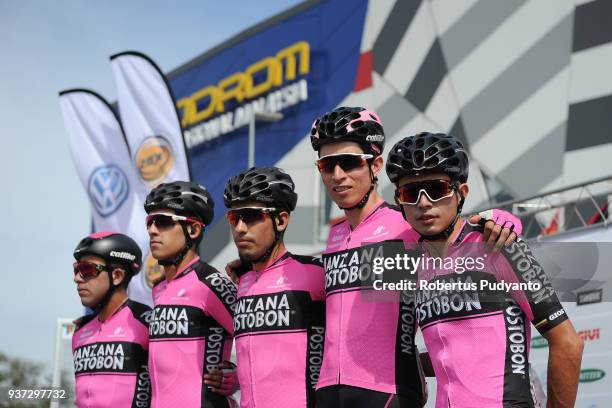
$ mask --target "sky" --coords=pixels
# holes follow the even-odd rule
[[[0,298],[0,351],[44,364],[50,372],[53,358],[56,319],[62,317],[73,318],[81,314],[82,308],[72,280],[72,251],[80,239],[89,233],[90,211],[86,194],[80,183],[71,157],[58,101],[58,91],[70,88],[91,88],[112,102],[117,98],[109,60],[109,55],[128,50],[141,51],[154,59],[164,72],[168,72],[245,29],[299,3],[295,0],[221,1],[208,0],[172,2],[153,0],[107,1],[101,2],[77,0],[48,1],[8,0],[0,2],[0,109],[0,121],[3,130],[0,135],[1,213],[0,254],[3,261],[3,294]]]

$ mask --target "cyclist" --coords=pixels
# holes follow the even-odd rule
[[[329,196],[344,211],[345,219],[332,226],[323,258],[326,271],[326,330],[324,359],[317,387],[317,407],[369,407],[422,406],[426,399],[426,389],[419,361],[419,353],[414,343],[415,323],[414,305],[406,294],[395,293],[393,299],[377,300],[372,298],[372,287],[363,284],[358,274],[342,275],[342,259],[358,259],[351,267],[357,270],[366,266],[362,261],[368,258],[368,244],[394,241],[415,242],[419,236],[404,220],[398,208],[385,203],[376,190],[377,176],[383,167],[382,155],[385,138],[382,122],[374,112],[361,107],[340,107],[323,115],[314,122],[310,133],[311,145],[320,157],[316,163]],[[516,237],[510,228],[501,228],[511,216],[500,214],[499,225],[492,228],[494,222],[487,222],[487,231],[491,232],[489,241],[503,243]]]
[[[224,204],[228,208],[227,217],[242,265],[251,265],[250,270],[241,276],[238,291],[238,300],[234,318],[236,341],[237,369],[241,392],[241,407],[314,407],[314,393],[323,354],[325,306],[324,273],[320,261],[310,256],[294,255],[287,251],[283,242],[283,235],[289,223],[290,214],[295,208],[297,199],[292,178],[278,167],[254,167],[229,179],[224,190]]]
[[[152,406],[157,408],[176,407],[233,407],[234,401],[224,395],[213,392],[204,382],[203,377],[225,360],[229,360],[233,339],[232,315],[236,298],[236,290],[233,284],[215,269],[201,260],[197,254],[197,248],[203,237],[204,228],[213,220],[214,203],[207,190],[196,183],[180,181],[161,184],[152,190],[147,197],[144,206],[147,213],[146,221],[152,255],[164,269],[165,278],[153,288],[154,309],[149,329],[150,350],[149,354],[152,388]]]
[[[468,222],[459,216],[468,193],[468,156],[461,143],[454,137],[444,134],[421,133],[400,141],[390,150],[386,168],[389,178],[396,186],[396,199],[401,204],[405,218],[420,235],[424,252],[429,257],[443,259],[439,264],[429,263],[421,266],[418,272],[419,281],[436,285],[418,285],[416,296],[417,317],[437,379],[436,407],[538,407],[530,379],[528,358],[531,320],[535,327],[549,342],[548,389],[548,407],[573,407],[576,397],[583,344],[564,311],[546,275],[534,257],[528,245],[520,238],[509,246],[504,246],[499,253],[486,257],[481,250],[484,239],[482,226]],[[453,260],[469,258],[475,265],[480,257],[480,266],[465,269]],[[503,290],[490,288],[493,283],[516,284]]]
[[[142,261],[141,249],[129,236],[113,232],[101,232],[87,236],[81,240],[74,251],[74,280],[83,305],[94,310],[94,313],[78,319],[72,339],[72,346],[75,374],[76,406],[81,407],[149,407],[151,387],[147,365],[148,339],[148,323],[152,309],[128,298],[126,289],[131,279],[140,269]]]

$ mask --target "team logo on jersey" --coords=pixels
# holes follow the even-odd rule
[[[489,274],[484,272],[469,271],[462,274],[452,274],[436,276],[429,284],[439,283],[440,289],[419,288],[416,293],[416,313],[419,324],[422,328],[441,319],[470,316],[500,310],[504,299],[498,293],[486,290],[479,290],[476,282],[495,279]]]
[[[124,367],[125,355],[124,349],[122,343],[94,343],[76,349],[74,353],[74,365],[75,373],[90,371],[123,371]]]
[[[408,355],[414,355],[414,341],[416,329],[416,322],[414,298],[411,293],[410,293],[404,291],[400,293],[400,309],[398,329],[398,333],[399,339],[398,343],[400,347],[401,352]]]
[[[380,225],[373,233],[373,235],[378,235],[382,233],[386,229],[384,225]]]
[[[214,369],[217,369],[222,360],[223,349],[225,337],[225,333],[223,328],[218,326],[209,327],[209,331],[205,341],[205,359],[206,371],[209,372]]]
[[[525,375],[528,370],[527,363],[527,353],[524,314],[519,306],[515,302],[511,302],[504,310],[504,318],[506,322],[506,344],[507,350],[506,354],[510,361],[510,364],[513,374]]]
[[[126,335],[125,331],[124,330],[121,326],[119,326],[112,332],[114,333],[108,336],[114,338],[121,337],[125,337]]]
[[[307,367],[306,371],[310,382],[311,388],[315,389],[317,384],[322,364],[325,334],[325,326],[313,326],[308,329],[307,358]]]
[[[204,282],[208,287],[212,289],[228,308],[233,312],[234,312],[236,305],[237,290],[235,286],[227,279],[223,277],[219,272],[210,273],[204,277]]]
[[[251,332],[282,330],[304,329],[306,324],[303,313],[306,304],[310,304],[310,293],[303,291],[285,291],[274,293],[241,297],[236,304],[234,316],[234,329],[236,335]]]
[[[551,285],[548,277],[533,255],[532,252],[525,242],[521,240],[518,240],[509,246],[504,248],[503,254],[507,257],[514,269],[524,282],[529,282],[538,283],[538,289],[533,291],[526,291],[525,293],[530,301],[537,305],[550,298],[555,295],[554,289]]]
[[[204,336],[204,326],[197,323],[206,320],[201,309],[191,306],[160,305],[155,307],[151,321],[149,324],[149,335],[150,339],[167,338],[194,337],[200,337]]]
[[[327,293],[345,290],[364,288],[372,288],[374,280],[383,278],[384,277],[373,272],[374,259],[379,258],[392,257],[406,252],[402,241],[383,241],[343,251],[333,252],[323,254],[322,259],[325,271],[325,289]],[[393,271],[386,271],[389,277]]]
[[[74,350],[73,355],[75,374],[102,372],[129,372],[133,373],[137,372],[139,364],[146,361],[146,353],[140,344],[128,342],[100,342],[84,345]]]
[[[87,188],[91,204],[97,213],[102,217],[107,217],[115,213],[123,204],[129,196],[129,182],[124,172],[116,165],[112,164],[96,167],[90,175]]]
[[[137,151],[135,158],[136,165],[141,178],[145,181],[154,184],[162,181],[172,169],[174,162],[173,152],[170,143],[162,136],[156,135],[147,138],[143,141]]]

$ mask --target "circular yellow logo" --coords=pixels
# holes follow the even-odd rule
[[[153,136],[145,139],[140,146],[136,154],[135,159],[141,178],[145,181],[154,183],[163,180],[168,174],[172,168],[174,162],[172,149],[168,141],[164,138],[160,136]]]
[[[149,254],[144,265],[144,269],[146,280],[147,285],[151,288],[160,281],[164,279],[164,268],[158,264],[156,259]]]

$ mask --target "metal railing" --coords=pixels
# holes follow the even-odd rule
[[[609,204],[612,200],[612,175],[587,182],[573,185],[519,200],[514,200],[496,204],[495,208],[502,209],[512,213],[520,219],[523,225],[523,236],[527,239],[536,239],[543,236],[603,226],[607,227],[610,222]],[[483,208],[474,212],[481,211],[489,208]]]

